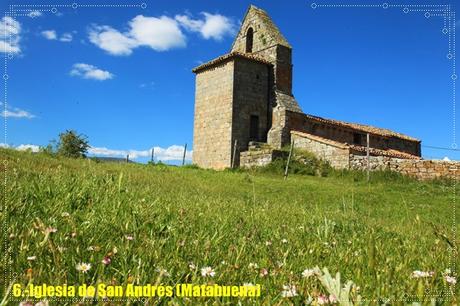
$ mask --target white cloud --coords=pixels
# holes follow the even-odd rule
[[[36,116],[27,111],[17,108],[13,108],[9,106],[8,105],[6,109],[2,106],[4,105],[1,101],[0,103],[0,107],[2,107],[3,108],[2,113],[1,111],[3,117],[8,118],[20,118],[31,119],[35,117]]]
[[[39,146],[30,144],[22,144],[18,146],[14,149],[21,151],[31,150],[33,152],[38,152],[40,148]]]
[[[131,38],[127,35],[123,34],[112,28],[108,26],[95,26],[90,30],[89,35],[89,40],[100,48],[104,50],[113,55],[130,55],[133,49],[137,47],[135,40]]]
[[[49,40],[58,40],[62,42],[70,42],[74,39],[73,38],[72,34],[67,32],[62,34],[59,38],[58,35],[56,31],[54,30],[44,30],[46,31],[42,31],[41,34],[42,36]]]
[[[44,30],[46,31],[42,31],[41,34],[44,37],[49,40],[56,40],[57,38],[57,36],[56,31],[52,30]]]
[[[27,14],[28,16],[29,17],[34,18],[39,17],[43,15],[41,11],[35,10],[32,11]]]
[[[113,79],[114,75],[108,71],[103,70],[96,67],[92,65],[83,63],[76,63],[78,64],[74,64],[70,73],[71,76],[77,76],[81,77],[85,79],[91,79],[101,81],[109,79]]]
[[[129,159],[136,159],[140,157],[151,157],[151,149],[147,150],[116,150],[110,149],[103,147],[92,147],[87,151],[91,154],[98,156],[124,157],[125,157],[129,154]],[[167,148],[154,147],[155,160],[168,161],[182,160],[183,156],[184,147],[177,145],[173,145]],[[186,160],[189,161],[192,159],[192,151],[186,151]]]
[[[130,55],[133,49],[140,47],[148,47],[156,51],[165,51],[170,49],[184,47],[186,44],[186,39],[184,35],[181,31],[177,22],[173,19],[166,16],[162,16],[158,18],[154,17],[147,17],[142,15],[138,15],[129,22],[129,31],[123,33],[109,26],[93,26],[89,32],[89,40],[95,45],[113,55]]]
[[[71,33],[66,33],[62,34],[59,40],[62,42],[71,42],[73,39],[73,37]]]
[[[21,27],[20,23],[9,16],[4,16],[0,21],[0,52],[7,53],[19,53],[21,52],[19,44],[20,39]]]
[[[130,33],[135,40],[142,46],[147,46],[157,51],[163,51],[177,47],[183,47],[186,45],[185,41],[185,37],[174,19],[162,15],[160,18],[150,17],[146,17],[139,15],[134,18],[130,23],[131,29]]]
[[[236,26],[235,22],[231,19],[225,16],[218,14],[211,14],[206,12],[202,12],[203,17],[204,15],[204,20],[197,19],[193,19],[186,15],[176,15],[175,19],[187,30],[193,32],[199,32],[203,38],[208,39],[221,40],[227,35],[233,35],[236,31]]]
[[[186,15],[176,15],[174,19],[167,16],[153,17],[149,17],[141,15],[136,16],[128,23],[129,27],[128,31],[123,32],[106,25],[102,26],[96,25],[92,26],[89,31],[89,40],[98,47],[113,55],[130,55],[137,47],[148,47],[156,51],[165,51],[186,46],[186,38],[181,29],[181,27],[191,32],[199,32],[204,39],[222,40],[227,35],[233,35],[236,31],[236,23],[231,19],[222,15],[202,12],[203,19],[194,19]]]
[[[21,151],[31,150],[33,152],[38,152],[40,148],[38,145],[26,144],[22,144],[18,146],[14,147],[4,143],[0,143],[0,148],[10,148]]]

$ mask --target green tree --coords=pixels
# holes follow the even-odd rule
[[[57,153],[63,156],[75,158],[86,157],[87,149],[90,147],[86,136],[81,134],[77,134],[77,132],[73,130],[65,130],[67,131],[59,134],[59,141],[57,147]]]

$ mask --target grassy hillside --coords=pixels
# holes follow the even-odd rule
[[[439,301],[451,299],[455,289],[446,282],[443,272],[459,259],[448,249],[455,243],[453,227],[454,218],[452,183],[422,182],[380,174],[368,184],[361,175],[350,173],[343,176],[323,177],[292,175],[285,182],[279,175],[257,172],[219,172],[198,169],[148,165],[99,163],[89,160],[58,159],[42,155],[2,149],[1,154],[6,161],[7,181],[0,191],[8,206],[0,216],[5,224],[11,262],[2,261],[2,269],[16,273],[14,279],[1,280],[0,297],[11,283],[90,284],[100,283],[125,284],[129,282],[144,284],[208,283],[229,284],[262,284],[262,296],[246,303],[303,303],[310,297],[315,301],[320,294],[330,294],[315,275],[304,279],[302,272],[306,269],[326,267],[334,276],[339,271],[343,283],[353,281],[351,297],[354,301],[391,300],[402,304],[413,301],[430,300],[437,296]],[[290,298],[282,297],[284,285],[295,286],[298,295]],[[76,265],[82,262],[91,263],[91,268],[87,273],[77,272]],[[208,265],[215,271],[214,277],[202,277],[200,269]],[[410,276],[417,270],[434,272],[433,276],[416,278]],[[234,304],[236,299],[222,298],[219,302]],[[193,305],[197,300],[172,298]],[[110,264],[102,264],[104,257],[110,257]]]

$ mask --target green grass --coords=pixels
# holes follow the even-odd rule
[[[103,282],[123,285],[133,281],[140,284],[208,283],[229,284],[257,283],[262,285],[262,297],[242,302],[250,304],[300,304],[310,297],[328,293],[316,277],[304,278],[300,275],[306,268],[328,268],[332,275],[340,271],[342,283],[351,280],[355,284],[351,298],[356,302],[358,294],[365,303],[379,299],[398,304],[435,299],[441,304],[459,294],[459,290],[447,285],[442,275],[445,268],[454,268],[459,258],[448,249],[455,241],[453,223],[453,188],[450,182],[421,182],[388,173],[375,173],[369,184],[361,172],[334,173],[325,177],[306,175],[291,175],[285,182],[280,174],[260,171],[215,171],[184,167],[99,163],[89,160],[74,160],[2,149],[1,154],[6,161],[7,181],[1,188],[2,198],[6,198],[6,206],[1,215],[2,221],[7,223],[6,235],[11,262],[2,261],[2,270],[15,272],[12,282],[42,284],[94,284]],[[236,304],[235,298],[189,300],[175,297],[172,302],[190,304],[203,303]],[[290,299],[281,297],[283,285],[296,284],[298,296]],[[434,271],[434,277],[418,279],[410,278],[413,270]],[[217,274],[212,278],[202,278],[199,268],[211,266]],[[92,269],[84,275],[74,267],[81,262],[92,263]],[[105,267],[100,261],[115,248],[111,263]],[[0,297],[11,283],[1,278]],[[57,228],[57,232],[46,235],[47,227]],[[269,275],[262,277],[259,271],[268,269]],[[171,301],[152,298],[151,303]],[[166,269],[169,276],[161,275],[160,269]],[[190,270],[189,263],[194,263],[198,269]],[[34,261],[27,260],[27,256],[37,256]],[[250,263],[256,263],[259,268],[250,268]],[[131,241],[125,238],[130,235],[135,238]]]

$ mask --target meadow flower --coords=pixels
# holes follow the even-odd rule
[[[293,297],[294,297],[298,295],[297,291],[296,290],[296,286],[294,285],[283,285],[283,291],[281,293],[282,297],[288,297],[286,298]]]
[[[190,270],[195,270],[196,269],[196,265],[194,263],[190,263],[188,266]]]
[[[29,301],[23,301],[19,303],[19,306],[34,306],[34,303]]]
[[[434,274],[434,272],[429,272],[416,270],[412,272],[411,277],[414,278],[423,278],[432,277]]]
[[[89,263],[79,263],[76,265],[76,269],[81,272],[85,273],[89,271],[91,268],[91,264]]]
[[[211,267],[207,266],[208,267],[203,267],[201,270],[201,275],[204,277],[209,277],[207,276],[213,277],[215,276],[215,272]]]
[[[133,239],[135,238],[131,235],[125,235],[125,238],[129,241],[135,240]]]
[[[331,294],[330,296],[329,294],[329,303],[334,304],[338,302],[338,301],[335,295]]]
[[[328,303],[329,301],[328,297],[324,295],[319,295],[321,296],[318,296],[317,300],[317,304],[319,305],[323,305]]]
[[[78,235],[77,234],[76,232],[72,232],[71,235],[72,238],[74,238]]]
[[[51,227],[49,227],[45,229],[45,232],[48,233],[55,233],[57,232],[57,228]]]
[[[94,251],[94,247],[92,246],[90,246],[86,249],[89,251]]]
[[[243,286],[248,287],[252,287],[255,285],[251,283],[243,283]]]
[[[228,263],[224,260],[222,261],[221,262],[222,265],[226,265]]]
[[[284,238],[285,239],[283,239],[280,241],[284,244],[288,243],[288,240]]]
[[[36,256],[28,256],[27,259],[28,261],[32,261],[36,260]]]
[[[264,277],[268,275],[269,274],[267,269],[266,268],[262,268],[260,271],[259,275],[262,277]]]
[[[102,263],[105,265],[109,265],[111,262],[111,258],[109,256],[105,256],[102,260]]]
[[[303,278],[308,278],[314,275],[315,275],[316,271],[315,269],[306,269],[301,273]]]
[[[269,240],[265,242],[266,247],[267,246],[271,246],[272,244],[273,243]]]
[[[455,277],[453,276],[446,275],[445,278],[444,276],[446,282],[452,285],[455,285],[456,283],[457,282]]]
[[[256,263],[249,263],[248,267],[251,269],[257,269],[258,268],[258,264]]]
[[[166,269],[161,268],[157,268],[156,271],[160,273],[160,274],[164,276],[169,277],[170,275]]]
[[[71,215],[67,212],[64,212],[60,215],[63,217],[68,217]]]

